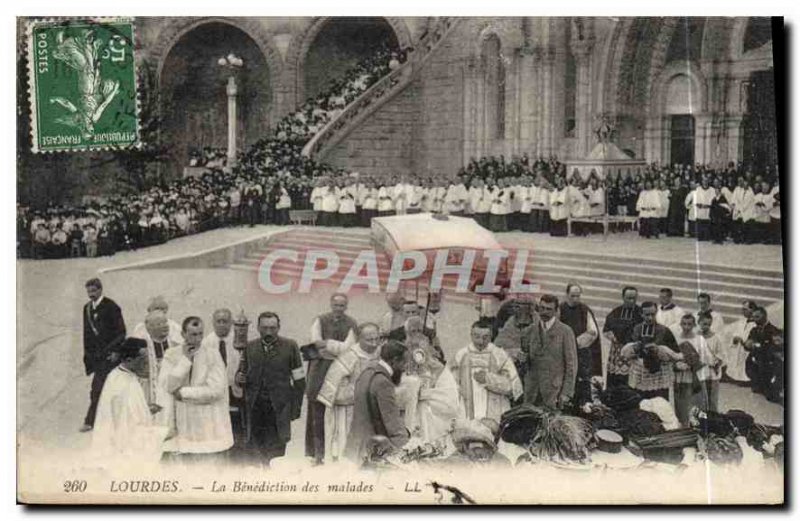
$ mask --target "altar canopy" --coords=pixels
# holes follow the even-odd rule
[[[452,216],[434,216],[430,213],[415,214],[373,218],[371,226],[371,238],[376,250],[392,259],[399,253],[413,251],[421,251],[427,259],[427,274],[433,270],[437,251],[444,249],[448,250],[448,265],[454,265],[462,262],[465,250],[473,250],[477,252],[472,268],[472,279],[486,272],[487,260],[481,252],[492,250],[504,250],[503,246],[499,243],[492,232],[479,225],[472,218]],[[507,259],[503,259],[500,264],[499,273],[502,278],[507,272]]]
[[[482,227],[471,218],[451,216],[447,216],[446,220],[435,218],[429,213],[372,218],[372,237],[375,244],[387,254],[392,255],[397,252],[408,251],[420,251],[451,248],[482,250],[499,250],[503,249],[492,232]]]
[[[631,177],[636,173],[642,171],[647,164],[645,160],[633,158],[624,152],[614,142],[598,142],[586,158],[569,160],[565,161],[567,175],[569,179],[577,172],[581,179],[586,182],[594,172],[596,177],[602,180],[608,177],[615,178],[620,176]]]

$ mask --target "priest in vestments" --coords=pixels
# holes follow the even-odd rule
[[[469,419],[491,418],[499,422],[501,415],[511,407],[511,401],[519,399],[523,394],[523,388],[512,359],[500,348],[491,343],[491,324],[486,320],[473,323],[471,331],[471,343],[459,351],[448,365],[457,383],[465,417]]]
[[[453,419],[463,416],[463,412],[459,407],[459,390],[452,373],[448,371],[428,337],[422,334],[421,319],[412,316],[408,321],[412,333],[406,338],[405,345],[409,353],[408,363],[396,392],[398,405],[404,412],[404,419],[407,427],[411,433],[426,442],[435,442],[449,433]]]
[[[309,360],[307,373],[308,377],[306,391],[308,403],[305,444],[305,453],[307,457],[313,458],[315,464],[322,464],[325,459],[325,405],[317,400],[320,391],[331,363],[336,357],[337,349],[354,344],[356,340],[357,321],[346,314],[348,299],[346,295],[338,293],[331,296],[330,303],[330,312],[318,316],[314,321],[311,328],[311,339],[319,350],[319,357]]]
[[[669,288],[662,288],[659,293],[659,307],[656,316],[656,322],[670,329],[679,325],[681,319],[686,312],[679,306],[672,302],[673,294],[672,290]]]
[[[145,330],[134,334],[133,338],[141,338],[146,344],[148,359],[148,376],[140,380],[144,390],[146,399],[148,404],[157,404],[160,408],[154,417],[155,423],[165,426],[174,425],[174,403],[173,396],[158,385],[158,376],[165,354],[169,349],[180,348],[182,343],[175,343],[171,335],[171,330],[167,316],[162,310],[156,309],[148,313],[145,319]]]
[[[166,427],[156,426],[152,419],[152,413],[138,378],[148,376],[148,358],[145,341],[137,338],[128,338],[115,349],[121,359],[119,365],[108,374],[99,400],[92,437],[92,456],[103,462],[126,460],[138,463],[145,461],[155,463],[160,459],[163,441],[167,433]]]
[[[378,325],[368,322],[360,325],[357,331],[358,342],[349,347],[341,343],[342,349],[329,367],[317,398],[319,402],[325,405],[325,455],[333,461],[342,458],[353,416],[355,383],[362,371],[372,362],[377,362],[379,355],[380,331]]]
[[[578,284],[570,283],[567,286],[567,300],[559,305],[559,320],[571,328],[575,336],[577,349],[577,369],[575,395],[580,405],[591,401],[591,380],[593,376],[602,376],[602,357],[599,330],[595,316],[591,309],[581,301],[582,289]]]
[[[642,321],[642,310],[636,303],[639,291],[633,286],[626,286],[622,291],[623,304],[611,310],[606,317],[603,329],[603,334],[610,343],[605,383],[607,388],[628,384],[628,376],[630,368],[629,361],[620,356],[621,347],[630,342],[634,326]]]
[[[656,322],[656,314],[658,307],[655,302],[644,302],[642,306],[643,321],[634,326],[630,342],[623,347],[620,352],[621,356],[629,361],[630,365],[628,385],[639,392],[643,398],[648,399],[659,397],[669,400],[669,391],[672,386],[674,377],[672,364],[681,357],[675,338],[668,328]]]

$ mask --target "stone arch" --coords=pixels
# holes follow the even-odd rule
[[[654,87],[653,96],[649,107],[650,111],[650,115],[656,117],[661,115],[665,107],[667,93],[670,83],[675,77],[683,75],[687,76],[691,82],[692,86],[692,92],[697,95],[698,99],[696,114],[701,114],[707,112],[708,108],[707,81],[700,67],[696,63],[676,62],[666,66],[658,75]]]
[[[732,29],[729,50],[729,56],[731,61],[735,61],[742,60],[746,54],[748,58],[758,54],[759,49],[752,49],[747,52],[744,49],[746,33],[752,17],[742,17],[740,18],[736,18]]]
[[[311,46],[319,33],[328,22],[338,19],[335,17],[315,17],[300,31],[293,37],[289,44],[286,55],[286,62],[283,80],[289,94],[289,103],[294,107],[305,98],[305,88],[303,77],[306,57]],[[401,17],[378,17],[386,21],[393,30],[400,46],[405,47],[412,46],[413,41],[407,25]]]
[[[502,22],[494,23],[482,24],[477,27],[473,33],[471,55],[477,59],[480,59],[484,41],[492,36],[497,37],[501,45],[501,52],[507,56],[513,56],[515,50],[521,48],[525,42],[525,37],[522,28],[521,20],[514,20],[518,23],[511,24]]]
[[[148,54],[150,60],[155,68],[157,86],[161,86],[163,67],[170,52],[183,36],[203,25],[211,23],[219,23],[228,25],[240,30],[252,39],[260,50],[269,69],[270,76],[273,80],[269,100],[271,114],[282,114],[283,96],[279,95],[285,88],[281,81],[282,77],[283,63],[280,52],[272,41],[272,36],[260,22],[250,18],[216,17],[201,17],[199,18],[181,18],[171,19],[168,23],[159,33],[155,43],[151,47]]]
[[[617,94],[619,87],[623,59],[625,55],[626,42],[635,18],[626,18],[621,20],[614,28],[606,61],[604,86],[603,103],[604,111],[615,115],[617,111]]]
[[[676,29],[679,22],[679,18],[666,18],[659,31],[653,46],[653,51],[651,57],[649,73],[647,77],[647,83],[646,92],[648,92],[651,100],[654,92],[653,87],[656,79],[666,63],[668,49]]]
[[[729,54],[730,39],[733,27],[736,22],[736,18],[716,17],[707,17],[705,23],[705,28],[703,35],[701,53],[701,59],[704,61],[715,61],[726,60]]]
[[[157,76],[160,82],[163,66],[170,51],[174,46],[184,35],[201,26],[210,23],[218,23],[230,25],[242,31],[250,37],[259,47],[270,70],[272,76],[277,82],[281,75],[283,64],[279,50],[275,47],[272,41],[272,36],[261,23],[253,19],[247,18],[217,17],[204,17],[200,18],[180,18],[172,20],[161,30],[156,41],[150,49],[149,56],[156,66]]]

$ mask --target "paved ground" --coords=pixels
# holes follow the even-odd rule
[[[17,265],[18,284],[17,349],[18,386],[18,425],[21,455],[33,450],[85,447],[90,435],[76,433],[88,404],[89,378],[82,373],[81,311],[85,298],[83,282],[100,269],[207,249],[274,232],[276,227],[263,226],[251,229],[218,230],[197,236],[189,237],[145,250],[122,253],[111,258],[45,261],[20,261]],[[305,343],[312,317],[327,309],[327,289],[313,295],[272,296],[262,292],[257,285],[256,274],[225,269],[159,270],[118,270],[102,276],[107,294],[121,305],[129,330],[143,319],[147,302],[154,295],[163,294],[171,306],[170,314],[175,320],[192,313],[208,318],[216,307],[227,306],[238,312],[241,308],[253,319],[258,312],[269,309],[278,311],[283,319],[283,334]],[[724,385],[721,391],[721,409],[738,408],[751,412],[758,421],[775,424],[782,422],[783,409],[742,388]],[[468,341],[468,324],[474,320],[476,313],[469,305],[451,305],[444,309],[441,330],[445,352],[449,357]],[[351,313],[359,320],[378,320],[386,308],[381,296],[363,294],[351,300]],[[302,454],[303,424],[299,421],[294,424],[290,454]],[[647,250],[660,254],[672,247],[666,241],[648,241]],[[751,254],[769,256],[769,251],[754,247]],[[627,243],[635,238],[612,237],[609,241]],[[593,247],[594,239],[585,239],[582,247]],[[581,247],[575,238],[567,241]],[[775,255],[779,250],[773,247],[770,254]]]

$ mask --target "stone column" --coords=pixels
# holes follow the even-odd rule
[[[726,133],[726,139],[724,145],[725,149],[726,163],[731,161],[736,162],[743,160],[743,123],[744,117],[741,115],[727,117],[724,122]]]
[[[519,152],[520,134],[520,83],[521,79],[520,68],[520,55],[518,51],[509,49],[506,55],[510,56],[510,62],[506,64],[505,91],[505,107],[506,117],[505,124],[504,149],[507,158]]]
[[[536,87],[537,83],[536,62],[533,49],[529,47],[524,47],[520,50],[519,63],[519,90],[519,141],[517,153],[522,153],[526,152],[530,155],[535,154],[536,144],[535,138],[536,126],[535,116],[537,96]]]
[[[655,162],[661,164],[669,161],[667,148],[668,146],[669,122],[669,118],[658,115],[648,117],[644,134],[645,144],[645,158],[648,163]]]
[[[228,131],[227,135],[228,139],[227,148],[228,166],[233,166],[236,158],[237,148],[236,140],[237,138],[237,103],[236,99],[238,90],[235,78],[234,76],[229,76],[226,89],[228,100]]]
[[[543,129],[542,144],[542,153],[546,158],[554,153],[554,148],[553,144],[554,134],[553,113],[554,99],[553,70],[556,58],[556,51],[554,47],[549,46],[545,48],[543,55],[543,89],[542,93],[543,117],[543,124],[541,128]]]
[[[543,61],[543,52],[541,47],[537,46],[532,50],[534,75],[533,88],[529,94],[532,102],[532,139],[534,146],[533,152],[535,157],[543,154],[542,150],[543,128],[544,123],[543,114],[543,97],[544,83],[543,72],[544,68]]]
[[[706,164],[712,157],[710,146],[712,139],[713,132],[711,127],[712,123],[712,115],[708,113],[695,114],[695,163]]]
[[[586,157],[590,151],[590,146],[592,135],[592,88],[591,79],[592,75],[591,54],[594,44],[594,40],[579,40],[572,43],[572,51],[576,61],[576,125],[575,132],[576,142],[575,153],[576,157]]]
[[[463,138],[464,142],[463,147],[464,151],[463,156],[463,162],[465,166],[471,157],[477,157],[477,145],[476,141],[477,133],[477,115],[482,103],[477,96],[477,85],[478,81],[477,74],[479,68],[477,59],[473,56],[470,56],[465,59],[464,66],[464,113]]]

